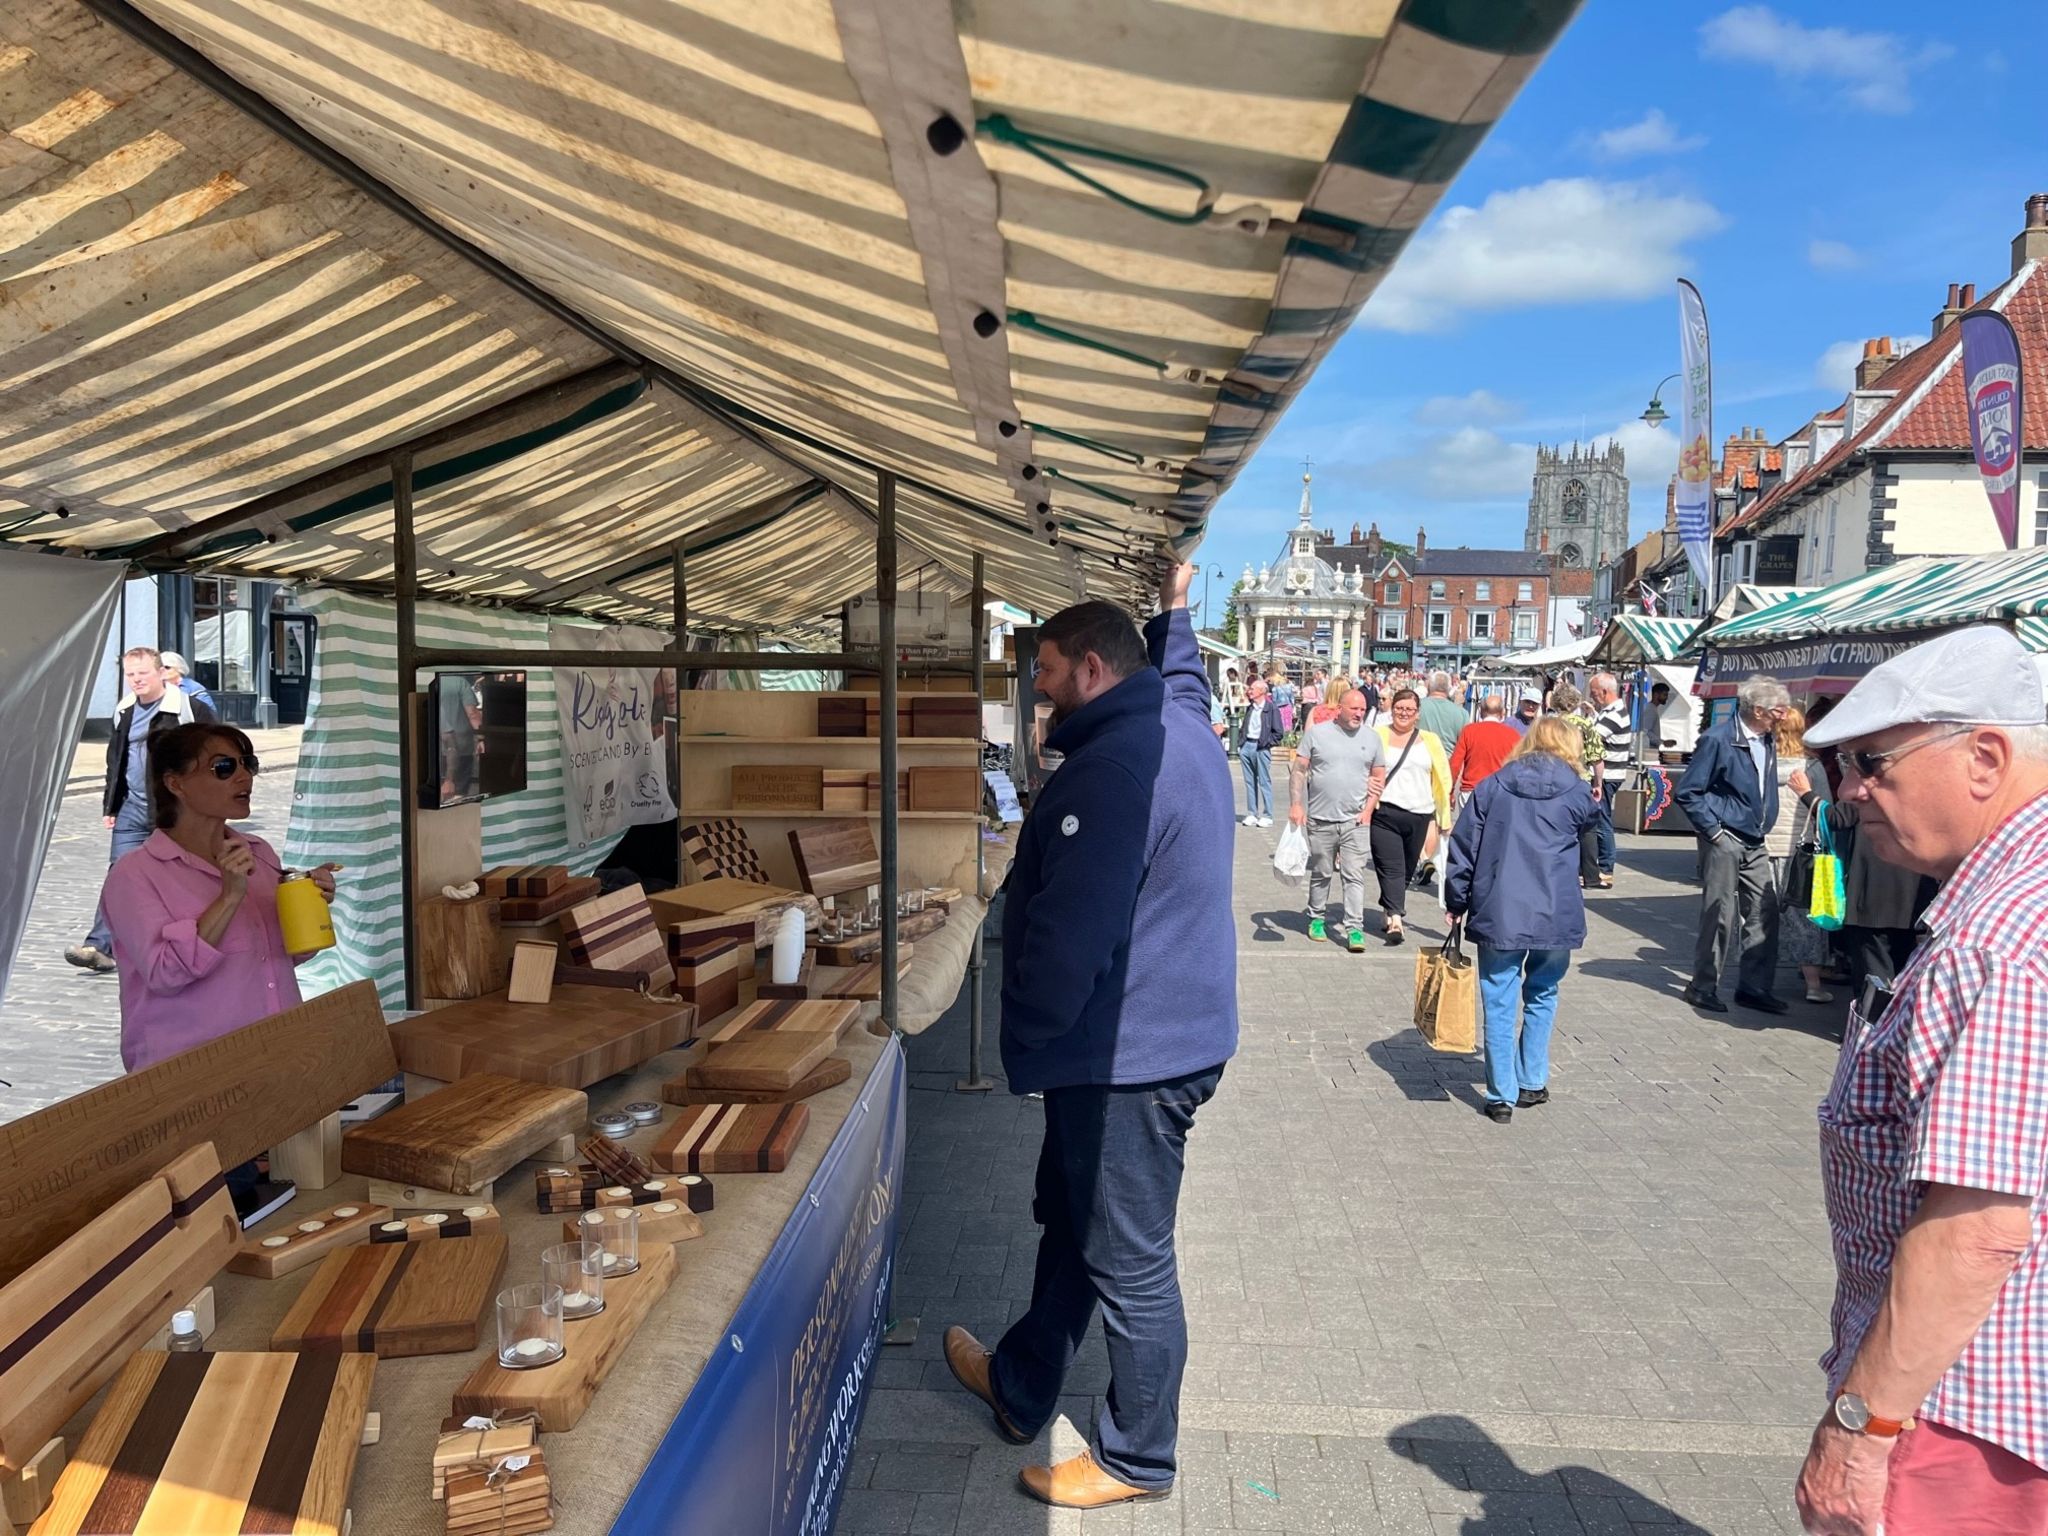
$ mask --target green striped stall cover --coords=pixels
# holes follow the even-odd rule
[[[1822,634],[1871,634],[1922,629],[1933,631],[1985,620],[2014,626],[2023,643],[2040,650],[2048,636],[2040,620],[2048,616],[2048,547],[1952,557],[1919,557],[1862,572],[1791,601],[1715,625],[1701,637],[1708,646],[1745,644]]]
[[[333,915],[337,945],[299,969],[301,990],[309,997],[361,978],[375,981],[385,1007],[403,1007],[403,959],[401,946],[397,678],[394,605],[332,591],[306,592],[303,604],[319,621],[312,689],[283,857],[287,866],[304,867],[330,860],[342,863]],[[617,839],[581,848],[571,845],[564,811],[560,746],[552,670],[528,671],[527,790],[482,805],[483,865],[565,863],[573,874],[589,874]],[[418,610],[418,635],[422,645],[474,646],[492,642],[541,651],[549,645],[545,618],[423,603]]]

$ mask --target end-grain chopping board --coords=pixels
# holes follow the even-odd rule
[[[681,1105],[713,1103],[783,1103],[799,1101],[848,1080],[851,1074],[851,1061],[845,1056],[830,1056],[786,1090],[751,1090],[702,1086],[697,1079],[698,1067],[692,1066],[680,1077],[665,1081],[661,1087],[661,1097],[666,1102]]]
[[[585,1093],[483,1072],[466,1078],[343,1133],[343,1170],[377,1179],[461,1193],[480,1190],[523,1160],[582,1128],[589,1113]]]
[[[272,1350],[335,1350],[375,1354],[385,1358],[467,1352],[478,1345],[479,1318],[498,1291],[506,1263],[506,1240],[496,1233],[430,1242],[373,1244],[328,1256],[271,1335]]]
[[[450,1083],[482,1072],[565,1088],[581,1088],[633,1067],[689,1039],[697,1018],[693,1004],[658,1002],[623,988],[558,985],[546,1005],[511,1003],[503,991],[430,1011],[392,1026],[392,1043],[403,1070]]]
[[[859,1004],[849,1001],[770,999],[755,1002],[739,1010],[734,1016],[701,1038],[707,1049],[714,1052],[733,1042],[763,1033],[812,1033],[829,1035],[836,1043],[860,1018]]]
[[[50,1507],[35,1528],[36,1536],[108,1536],[112,1533],[291,1533],[295,1536],[340,1536],[376,1363],[369,1355],[254,1353],[173,1354],[144,1351],[130,1357],[58,1482]]]
[[[18,1472],[156,1330],[214,1276],[235,1251],[243,1236],[213,1146],[203,1142],[177,1156],[0,1289],[0,1468]]]
[[[559,1432],[573,1429],[630,1340],[674,1280],[678,1268],[673,1246],[658,1244],[642,1251],[639,1272],[605,1283],[605,1311],[575,1323],[565,1331],[566,1354],[552,1365],[522,1370],[506,1369],[497,1363],[495,1348],[457,1389],[452,1404],[454,1414],[511,1417],[530,1410],[537,1413],[542,1431]]]
[[[835,1048],[837,1037],[828,1033],[762,1032],[756,1031],[713,1049],[705,1060],[697,1064],[697,1076],[691,1080],[696,1086],[786,1091],[816,1068]]]
[[[809,1106],[800,1103],[780,1105],[707,1104],[688,1108],[666,1129],[652,1151],[653,1161],[666,1171],[688,1174],[766,1172],[782,1171],[808,1125]]]

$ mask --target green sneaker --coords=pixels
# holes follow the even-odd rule
[[[1328,937],[1325,920],[1321,918],[1310,919],[1308,927],[1308,937],[1314,941],[1326,941]]]
[[[1366,947],[1364,934],[1361,928],[1354,926],[1349,929],[1347,935],[1347,948],[1354,953],[1363,953]]]

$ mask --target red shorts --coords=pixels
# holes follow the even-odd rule
[[[1942,1425],[1923,1422],[1902,1433],[1889,1461],[1884,1536],[2048,1536],[2048,1472],[1999,1446]]]

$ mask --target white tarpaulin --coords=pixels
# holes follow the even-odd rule
[[[125,567],[120,564],[0,550],[0,717],[7,725],[0,737],[0,994],[4,992],[39,877],[97,669],[111,627]]]
[[[652,715],[655,695],[653,670],[623,666],[600,669],[554,668],[556,701],[562,739],[565,819],[571,839],[582,846],[619,834],[631,825],[668,822],[678,814],[668,792],[662,757],[654,742]],[[550,649],[661,650],[670,642],[664,633],[630,626],[612,626],[594,635],[586,626],[551,624]]]

